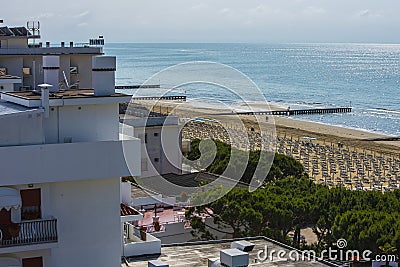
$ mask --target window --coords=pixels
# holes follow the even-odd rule
[[[8,231],[8,225],[10,225],[12,221],[11,220],[11,210],[7,210],[3,208],[3,209],[0,210],[0,226],[1,236],[3,240],[11,240],[12,238]]]
[[[3,208],[3,209],[0,210],[0,225],[7,225],[11,223],[11,210],[7,210]]]
[[[21,219],[24,220],[33,220],[40,219],[41,217],[41,190],[39,189],[31,189],[27,190],[22,190],[20,191],[22,202],[21,215]]]
[[[30,75],[31,73],[30,68],[26,67],[24,67],[23,70],[23,74],[26,75]]]
[[[34,258],[27,258],[22,260],[22,266],[25,267],[43,267],[43,261],[42,257],[38,257]]]

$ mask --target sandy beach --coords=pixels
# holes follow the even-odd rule
[[[306,136],[318,139],[315,142],[327,144],[331,143],[336,145],[339,141],[345,146],[357,148],[384,154],[392,155],[396,154],[400,155],[400,141],[371,141],[371,139],[383,138],[387,138],[388,136],[381,134],[371,132],[324,124],[301,120],[296,119],[296,116],[291,118],[275,116],[271,119],[275,122],[277,136],[285,136],[294,139],[298,139]],[[231,116],[221,116],[215,114],[222,113],[229,113],[234,111],[226,109],[221,109],[211,105],[195,104],[188,102],[179,102],[161,101],[156,103],[149,101],[140,101],[148,107],[152,107],[154,112],[160,112],[164,114],[170,113],[177,115],[181,118],[187,118],[204,117],[218,119],[222,124],[231,125],[232,121]],[[285,109],[284,107],[275,105],[255,104],[249,104],[256,110],[281,109]],[[244,122],[251,126],[255,120],[255,116],[241,116]],[[264,121],[264,116],[258,116],[260,121]]]
[[[364,131],[305,121],[287,117],[252,115],[236,115],[233,109],[221,109],[209,104],[201,104],[186,102],[175,102],[165,101],[159,102],[141,101],[137,103],[157,113],[178,115],[185,126],[182,131],[183,138],[191,140],[196,138],[203,139],[208,138],[215,139],[232,144],[236,148],[247,150],[272,149],[281,154],[292,156],[302,163],[310,178],[316,182],[332,186],[343,186],[355,190],[366,190],[385,191],[400,188],[400,141],[374,141],[374,139],[385,139],[389,136]],[[188,119],[202,118],[196,122]],[[258,106],[256,110],[262,110],[263,106]]]

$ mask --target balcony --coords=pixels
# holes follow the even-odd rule
[[[57,219],[49,219],[47,220],[38,220],[26,222],[17,223],[18,226],[16,231],[14,232],[6,226],[0,227],[0,249],[10,247],[22,246],[49,243],[53,243],[57,242]]]

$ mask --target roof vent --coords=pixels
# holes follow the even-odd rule
[[[225,266],[234,267],[239,267],[248,266],[249,264],[249,254],[238,249],[226,249],[220,251],[220,257],[221,265]]]
[[[253,250],[255,246],[254,244],[249,242],[245,240],[241,240],[243,241],[235,241],[231,243],[231,248],[233,249],[235,248],[240,250],[244,252],[249,252]]]

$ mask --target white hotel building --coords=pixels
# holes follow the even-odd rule
[[[124,148],[119,138],[119,103],[131,101],[129,96],[115,92],[115,57],[104,57],[100,46],[83,45],[78,47],[72,43],[67,46],[52,47],[48,44],[30,45],[28,39],[39,38],[23,27],[9,28],[0,24],[0,197],[0,266],[27,267],[58,267],[87,266],[106,267],[121,266],[120,176],[140,175],[140,140],[133,138],[125,141]],[[49,83],[53,87],[39,89],[36,85]]]

